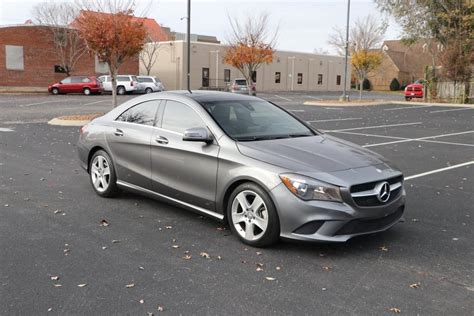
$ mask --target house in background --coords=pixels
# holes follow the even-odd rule
[[[409,45],[404,44],[401,40],[388,40],[383,42],[382,46],[380,50],[382,54],[382,64],[369,74],[368,79],[373,90],[390,90],[390,83],[395,77],[402,87],[424,77],[425,66],[438,66],[436,62],[437,57],[442,50],[442,46],[431,41],[422,41]]]

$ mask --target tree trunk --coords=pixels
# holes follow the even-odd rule
[[[112,88],[112,103],[113,107],[116,107],[117,105],[117,83],[116,79],[117,71],[116,69],[112,69],[112,68],[109,64],[109,73],[111,78]]]
[[[361,80],[359,77],[359,100],[362,100],[362,96],[363,84],[364,79],[362,78]]]

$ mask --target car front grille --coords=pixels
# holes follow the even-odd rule
[[[389,203],[399,197],[403,189],[403,176],[398,176],[390,179],[374,182],[366,183],[355,185],[350,188],[350,191],[352,198],[356,204],[361,207],[369,207],[382,206]],[[378,198],[379,193],[376,189],[377,185],[384,182],[388,182],[390,186],[390,196],[388,200],[382,203]]]
[[[364,220],[360,219],[350,221],[337,231],[335,235],[347,235],[364,233],[373,232],[383,229],[391,224],[393,224],[399,221],[403,214],[404,206],[402,206],[397,209],[397,211],[384,217],[380,218]]]

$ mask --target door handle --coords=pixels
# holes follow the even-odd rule
[[[123,136],[124,134],[122,130],[118,129],[116,129],[114,133],[114,135],[119,136]]]
[[[165,137],[161,136],[157,136],[155,139],[156,142],[162,144],[168,144],[169,142],[169,140]]]

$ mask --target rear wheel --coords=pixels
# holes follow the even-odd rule
[[[59,89],[57,88],[52,88],[52,90],[51,91],[53,95],[58,95],[59,93]]]
[[[86,95],[90,95],[91,94],[91,90],[88,88],[84,88],[83,90],[83,94]]]
[[[249,182],[241,185],[236,188],[231,195],[227,207],[227,216],[231,229],[238,237],[241,241],[249,245],[257,247],[263,247],[271,245],[279,241],[280,229],[278,216],[274,205],[270,197],[262,188],[255,184]]]
[[[145,89],[145,93],[148,94],[152,93],[154,91],[152,89],[148,87],[148,88]]]
[[[121,86],[120,86],[118,87],[117,88],[117,94],[120,95],[124,95],[126,94],[126,90],[125,87]]]
[[[407,101],[410,101],[412,99],[409,97],[405,97],[406,102]]]
[[[118,193],[118,189],[116,183],[116,175],[114,167],[111,158],[104,150],[100,150],[95,152],[91,159],[89,167],[89,171],[91,183],[94,190],[99,196],[106,197],[110,197]]]

